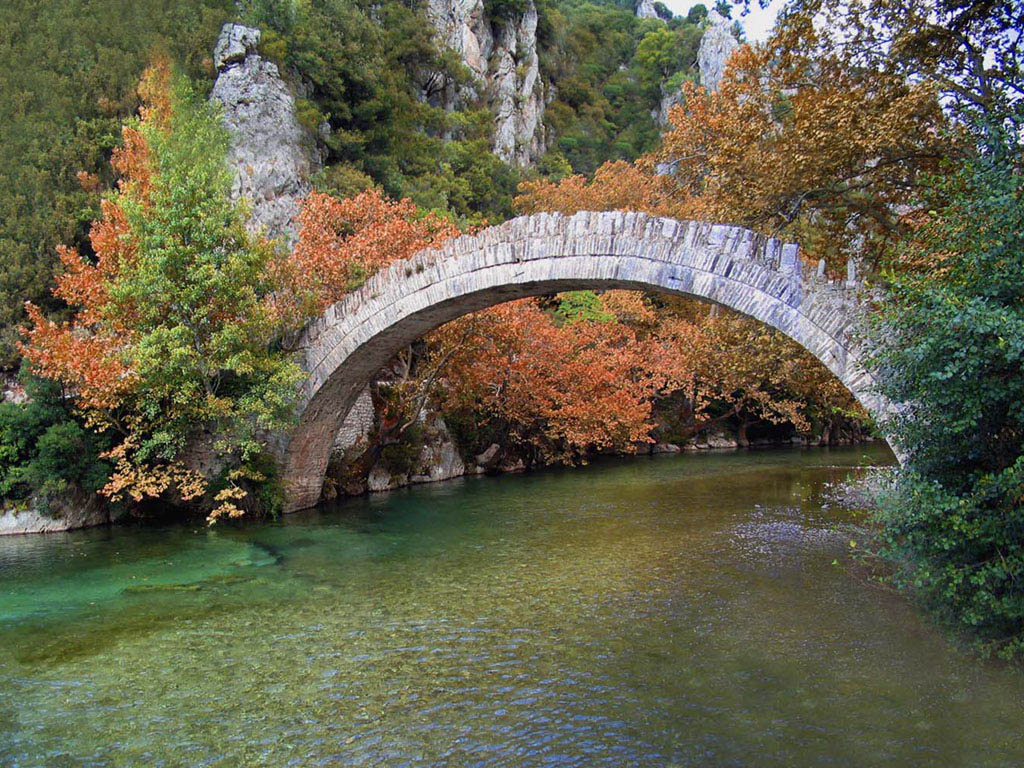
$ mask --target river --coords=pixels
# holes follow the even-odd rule
[[[830,488],[864,466],[892,461],[886,450],[869,448],[650,457],[598,462],[586,468],[493,478],[470,478],[353,500],[276,522],[213,526],[135,526],[0,540],[0,766],[572,766],[1024,766],[1024,672],[963,655],[909,603],[879,587],[849,563],[850,539],[843,529],[856,513],[830,503]]]

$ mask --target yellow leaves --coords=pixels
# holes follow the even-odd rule
[[[113,501],[129,499],[137,503],[147,499],[158,498],[173,490],[182,501],[198,500],[207,490],[206,482],[202,475],[178,462],[159,464],[147,461],[139,461],[136,452],[138,447],[136,438],[128,437],[103,457],[114,460],[114,471],[101,493]]]

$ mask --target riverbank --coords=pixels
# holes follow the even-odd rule
[[[390,470],[386,462],[378,462],[365,477],[346,476],[345,451],[341,450],[329,471],[323,502],[385,492],[412,486],[443,482],[467,476],[482,475],[494,476],[532,472],[545,467],[529,467],[521,460],[511,460],[503,456],[500,447],[494,444],[483,453],[467,460],[463,459],[443,421],[437,417],[428,430],[421,451],[410,469],[401,473]],[[19,505],[11,504],[0,511],[0,536],[64,532],[115,524],[131,517],[126,510],[114,507],[99,496],[70,493],[41,502],[28,501]],[[592,457],[603,459],[625,458],[647,455],[720,453],[839,447],[824,445],[803,439],[786,443],[764,441],[743,448],[727,436],[719,433],[680,446],[672,443],[652,443],[629,452],[619,452]],[[851,483],[844,491],[843,503],[853,508],[869,498],[864,487]],[[361,444],[343,431],[338,440],[351,440],[350,447]],[[865,440],[858,443],[868,446],[881,441]],[[567,471],[585,465],[562,465]]]

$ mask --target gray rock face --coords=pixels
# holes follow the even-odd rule
[[[217,41],[214,48],[214,63],[218,70],[223,70],[232,64],[241,63],[249,53],[255,51],[262,35],[259,29],[248,27],[238,24],[225,24]]]
[[[376,465],[371,470],[367,479],[367,490],[371,492],[380,492],[388,490],[398,486],[393,480],[391,473],[381,465]]]
[[[449,85],[442,99],[446,108],[454,109],[482,96],[496,116],[493,152],[507,162],[521,166],[531,164],[544,151],[544,86],[540,78],[536,39],[538,16],[534,1],[530,0],[522,15],[514,20],[491,19],[486,16],[483,0],[429,0],[427,10],[440,42],[456,52],[475,77],[477,86],[458,91]]]
[[[639,18],[660,18],[657,13],[654,6],[655,0],[639,0],[635,9],[635,15]]]
[[[228,161],[235,172],[233,196],[248,199],[251,206],[250,229],[281,239],[290,245],[295,235],[293,219],[298,209],[298,202],[310,189],[309,177],[315,169],[309,145],[310,139],[296,118],[294,97],[281,77],[276,65],[263,59],[256,51],[260,36],[260,30],[236,24],[224,24],[214,52],[214,59],[219,72],[210,99],[223,106],[223,121],[234,138]]]
[[[109,507],[95,494],[88,496],[81,493],[75,493],[50,501],[48,510],[44,511],[38,506],[34,504],[23,510],[15,510],[11,509],[0,511],[0,535],[59,532],[97,526],[110,523],[112,519]]]
[[[725,18],[712,8],[708,16],[708,26],[702,37],[698,53],[698,61],[701,83],[707,90],[714,91],[718,89],[730,55],[740,46],[732,32],[733,22]]]
[[[653,112],[652,115],[658,125],[663,127],[669,125],[669,109],[682,103],[682,91],[678,89],[667,92],[663,91],[661,102],[658,110]]]
[[[419,457],[417,466],[411,474],[409,479],[411,483],[421,483],[441,481],[464,475],[466,471],[465,465],[443,419],[439,415],[427,419],[428,435]]]
[[[385,461],[380,461],[372,467],[366,482],[366,491],[379,492],[413,484],[437,482],[465,475],[468,471],[443,419],[437,414],[421,415],[421,419],[426,431],[425,439],[419,455],[407,473],[393,473]]]
[[[0,402],[12,402],[18,404],[24,403],[29,399],[24,389],[20,384],[16,376],[4,375],[0,379]]]

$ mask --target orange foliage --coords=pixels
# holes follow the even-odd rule
[[[198,498],[206,489],[204,478],[175,461],[166,463],[138,462],[138,439],[131,431],[142,419],[124,409],[139,378],[121,354],[133,342],[135,311],[124,299],[114,300],[108,289],[123,268],[136,262],[138,246],[121,202],[128,201],[144,210],[149,206],[154,170],[153,157],[142,126],[163,131],[170,130],[172,69],[168,59],[157,59],[144,73],[139,86],[141,123],[122,127],[122,144],[112,153],[111,164],[118,177],[118,195],[101,201],[101,218],[91,225],[90,241],[96,260],[86,260],[76,249],[62,246],[57,251],[65,271],[57,277],[53,293],[75,311],[70,322],[57,323],[47,319],[36,305],[26,304],[29,322],[19,349],[35,374],[64,383],[72,391],[88,425],[102,430],[117,426],[126,437],[105,456],[114,462],[114,471],[102,493],[113,500],[129,498],[137,502],[147,497],[156,497],[173,488],[182,500]],[[84,188],[95,188],[99,180],[87,174],[78,174]]]
[[[799,242],[806,258],[826,258],[833,267],[843,267],[848,256],[873,260],[903,225],[898,208],[913,199],[921,174],[936,171],[941,160],[958,150],[932,84],[908,81],[903,75],[865,68],[848,59],[840,41],[832,39],[803,14],[793,14],[772,39],[759,46],[744,45],[733,54],[719,91],[712,94],[691,83],[684,83],[682,104],[669,110],[669,126],[657,151],[633,165],[621,161],[604,165],[589,182],[580,176],[524,184],[516,203],[521,211],[634,210],[680,218],[737,224]]]
[[[617,322],[601,323],[582,321],[560,325],[533,300],[521,300],[500,305],[450,323],[427,337],[435,358],[451,354],[438,395],[443,409],[471,410],[485,419],[504,423],[512,443],[534,446],[543,461],[574,460],[593,450],[628,447],[632,443],[650,441],[652,400],[659,394],[676,387],[683,370],[674,347],[662,344],[659,340],[642,337],[634,328]]]
[[[123,208],[114,198],[101,202],[101,217],[90,229],[90,240],[95,256],[95,263],[85,260],[76,249],[62,246],[57,251],[65,271],[57,278],[53,294],[77,311],[70,323],[55,323],[45,318],[39,308],[26,304],[30,325],[24,332],[25,341],[18,348],[38,375],[64,382],[73,387],[79,404],[96,424],[105,420],[102,414],[118,407],[132,384],[133,375],[118,355],[119,348],[130,339],[131,307],[113,305],[107,291],[107,285],[125,263],[135,259],[136,248]],[[111,162],[119,177],[118,184],[121,191],[145,207],[150,189],[151,157],[145,137],[137,127],[125,126],[122,130],[123,144],[114,151]],[[152,93],[153,83],[170,81],[169,63],[163,62],[146,69],[139,92]],[[147,113],[152,119],[156,113],[150,109]]]
[[[657,215],[674,216],[682,215],[679,205],[673,198],[674,185],[668,177],[656,175],[623,160],[603,164],[596,172],[591,181],[580,175],[570,176],[557,182],[542,180],[523,183],[520,187],[521,194],[515,199],[516,208],[524,213],[551,211],[571,214],[581,210],[599,211],[610,210],[643,211]]]
[[[304,200],[298,215],[298,239],[290,256],[283,264],[280,282],[289,288],[277,297],[279,314],[296,322],[314,316],[362,283],[373,273],[397,260],[407,258],[424,248],[438,245],[444,240],[459,233],[454,225],[431,214],[421,215],[410,200],[394,201],[387,199],[378,189],[370,189],[344,201],[326,194],[313,192]]]

